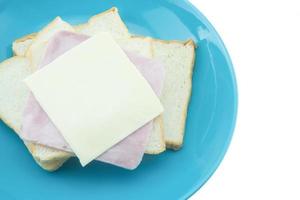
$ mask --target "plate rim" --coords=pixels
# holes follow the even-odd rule
[[[215,163],[213,167],[211,169],[204,177],[205,178],[198,179],[197,183],[195,183],[193,187],[189,190],[183,198],[186,199],[190,198],[193,195],[203,187],[207,182],[214,174],[224,159],[232,141],[232,140],[236,126],[237,121],[238,109],[238,88],[236,76],[233,65],[232,60],[228,51],[221,37],[217,31],[204,14],[193,4],[188,0],[182,0],[182,2],[180,3],[186,4],[193,12],[193,14],[196,14],[198,18],[199,17],[203,19],[208,27],[210,28],[210,30],[214,32],[216,38],[219,42],[221,46],[223,49],[223,54],[227,62],[229,73],[230,71],[230,77],[232,85],[233,99],[233,100],[232,104],[234,109],[233,112],[233,116],[231,120],[231,126],[229,131],[228,132],[228,140],[224,143],[224,147],[218,159]],[[171,3],[175,3],[171,1],[173,0],[168,0]]]

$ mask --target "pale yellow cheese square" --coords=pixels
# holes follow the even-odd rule
[[[32,92],[44,110],[59,130],[74,152],[78,157],[82,165],[84,166],[114,145],[157,116],[164,110],[159,100],[148,83],[109,34],[105,33],[98,33],[98,34],[78,45],[26,79],[25,82]]]

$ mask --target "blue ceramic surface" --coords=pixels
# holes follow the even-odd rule
[[[81,167],[75,158],[70,160],[58,171],[54,173],[47,172],[38,167],[19,138],[4,123],[0,122],[0,199],[49,199],[53,200],[66,199],[131,199],[184,199],[188,197],[203,185],[217,168],[227,149],[231,139],[235,123],[237,108],[237,92],[234,74],[231,62],[223,43],[214,29],[203,15],[188,2],[184,0],[157,0],[153,1],[139,0],[90,0],[86,1],[72,0],[25,0],[0,0],[0,61],[12,56],[11,47],[12,41],[25,34],[37,31],[51,20],[58,15],[70,23],[84,22],[91,16],[114,6],[118,7],[120,14],[132,33],[146,35],[163,39],[184,39],[191,38],[197,43],[196,60],[193,79],[193,87],[191,101],[189,106],[184,147],[178,152],[168,151],[158,156],[145,156],[139,168],[133,171],[129,171],[102,163],[94,162],[85,168]]]

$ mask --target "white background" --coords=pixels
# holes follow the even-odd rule
[[[231,56],[237,77],[239,94],[239,107],[237,125],[231,145],[225,158],[216,172],[208,182],[190,200],[229,200],[278,199],[287,200],[300,199],[300,1],[284,0],[279,1],[259,0],[227,0],[223,1],[217,0],[190,0],[209,20],[217,30],[221,36]]]

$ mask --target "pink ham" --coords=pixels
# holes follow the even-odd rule
[[[48,117],[31,93],[23,113],[21,137],[25,140],[51,147],[68,152],[72,152],[71,148],[66,142],[58,130]],[[129,169],[133,169],[137,167],[141,161],[147,144],[149,136],[153,127],[152,121],[151,121],[108,150],[97,158],[97,160],[101,161],[125,168]],[[165,71],[161,63],[151,59],[146,58],[125,50],[125,52],[131,61],[135,64],[137,68],[149,83],[155,92],[159,97],[162,89]],[[89,38],[88,36],[63,31],[56,34],[49,42],[47,46],[47,50],[40,65],[41,68],[48,64],[68,50]]]

